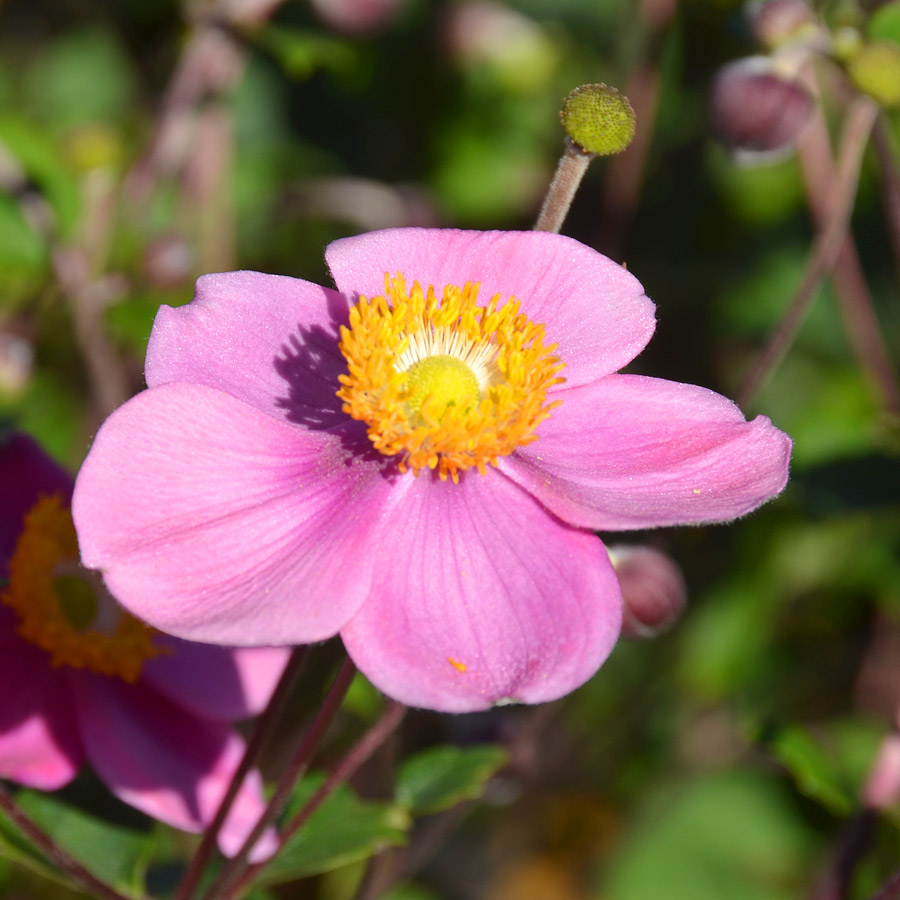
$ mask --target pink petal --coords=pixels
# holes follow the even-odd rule
[[[737,406],[725,397],[698,386],[633,375],[612,375],[594,384],[558,393],[562,403],[539,428],[537,441],[500,461],[501,469],[538,498],[551,511],[573,525],[599,530],[618,530],[728,520],[747,513],[782,491],[787,480],[791,441],[763,415],[747,423]]]
[[[194,302],[178,308],[161,306],[154,323],[145,364],[147,385],[153,387],[173,381],[186,381],[217,388],[277,418],[319,427],[346,421],[336,396],[338,375],[346,370],[346,362],[338,349],[339,325],[347,323],[348,303],[339,293],[299,279],[247,271],[202,276],[197,282]]]
[[[0,777],[41,790],[55,790],[70,782],[82,764],[84,755],[72,713],[69,687],[64,672],[50,668],[48,655],[5,630],[0,640]]]
[[[255,715],[265,707],[290,655],[290,648],[228,648],[185,641],[161,635],[157,641],[172,651],[147,661],[142,670],[141,680],[194,714],[223,722],[235,721]]]
[[[569,237],[541,232],[485,232],[432,229],[390,229],[335,241],[326,248],[326,259],[339,289],[346,294],[372,296],[384,293],[384,273],[402,273],[410,286],[416,279],[424,286],[463,285],[467,280],[481,283],[480,298],[485,302],[498,292],[504,300],[515,295],[532,321],[545,324],[548,343],[558,343],[558,354],[567,365],[562,374],[570,385],[579,385],[615,371],[631,361],[646,345],[654,331],[654,305],[644,294],[640,283],[623,267]]]
[[[548,701],[568,693],[590,678],[608,655],[618,635],[621,617],[621,599],[618,584],[604,547],[595,536],[563,526],[516,486],[492,470],[485,476],[466,472],[458,486],[423,475],[409,481],[407,492],[385,520],[378,555],[380,577],[365,605],[341,632],[347,651],[363,673],[383,692],[410,705],[450,712],[481,710],[506,699],[529,703]]]
[[[233,645],[283,645],[320,640],[335,634],[359,607],[369,590],[371,560],[353,549],[379,526],[375,513],[391,489],[391,480],[332,435],[287,425],[215,389],[176,382],[143,392],[115,412],[102,426],[77,480],[72,506],[84,564],[103,571],[110,591],[133,613],[164,631],[188,639]]]
[[[72,673],[82,739],[92,766],[111,791],[122,800],[156,819],[190,832],[200,831],[211,821],[244,752],[244,742],[226,725],[198,718],[141,683],[131,685],[117,679],[80,671]],[[265,804],[258,772],[250,774],[244,784],[219,838],[222,852],[233,855],[252,829]],[[257,859],[271,855],[277,844],[273,833],[263,837],[253,850]]]

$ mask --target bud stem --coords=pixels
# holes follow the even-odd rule
[[[589,164],[596,154],[586,153],[576,146],[568,136],[565,143],[565,150],[560,160],[533,230],[555,233],[559,232]]]

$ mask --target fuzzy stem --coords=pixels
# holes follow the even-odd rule
[[[308,654],[308,646],[295,647],[265,709],[258,718],[240,763],[232,777],[227,790],[177,890],[174,900],[188,900],[198,884],[211,855],[215,848],[219,832],[248,773],[257,761],[263,748],[280,722]]]
[[[241,880],[247,869],[250,852],[267,828],[271,826],[287,805],[295,785],[305,772],[317,747],[338,710],[356,673],[355,665],[347,659],[338,673],[330,690],[304,738],[279,780],[268,804],[239,851],[225,866],[217,878],[204,895],[205,900],[222,900]]]
[[[6,815],[28,840],[44,853],[47,858],[88,894],[101,900],[130,900],[95,876],[78,862],[66,851],[62,848],[21,809],[4,787],[0,785],[0,809]]]
[[[583,177],[595,154],[586,153],[579,148],[567,136],[565,144],[565,150],[560,160],[533,230],[555,233],[559,233]]]
[[[406,707],[397,701],[392,701],[378,720],[333,770],[315,793],[282,831],[279,841],[282,847],[302,828],[315,812],[336,789],[354,775],[358,770],[397,728],[406,713]],[[236,900],[242,892],[268,864],[268,860],[251,866],[235,881],[220,894],[215,895],[215,900]]]
[[[835,186],[829,197],[827,215],[819,223],[820,229],[812,249],[803,279],[792,300],[783,319],[750,369],[738,394],[738,403],[743,406],[749,405],[790,348],[815,297],[815,291],[834,265],[846,244],[852,211],[856,196],[863,153],[877,113],[877,107],[867,98],[858,98],[851,106],[847,114]]]

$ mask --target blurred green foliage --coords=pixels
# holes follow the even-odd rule
[[[801,281],[813,234],[797,159],[743,169],[711,139],[704,109],[717,67],[756,49],[736,1],[686,0],[663,30],[647,30],[629,0],[522,0],[479,5],[497,36],[485,41],[464,22],[464,0],[410,0],[373,30],[344,34],[329,27],[305,0],[288,0],[267,24],[241,26],[234,78],[198,99],[143,194],[133,179],[159,131],[167,85],[191,34],[175,2],[6,0],[0,13],[0,330],[31,348],[31,364],[0,353],[0,415],[10,415],[74,470],[101,418],[75,334],[71,290],[60,283],[59,249],[81,248],[105,333],[135,392],[155,310],[191,300],[193,278],[212,267],[256,268],[325,282],[323,246],[336,237],[381,226],[420,223],[485,228],[530,228],[563,145],[557,114],[561,99],[578,83],[607,82],[626,91],[629,75],[646,64],[659,79],[659,112],[636,126],[651,137],[643,186],[628,221],[610,232],[605,162],[590,170],[563,231],[626,262],[658,304],[659,332],[634,369],[732,393]],[[690,609],[673,631],[650,644],[622,644],[596,678],[552,712],[549,726],[535,731],[532,709],[456,718],[420,715],[414,732],[419,748],[446,741],[506,744],[510,761],[487,805],[442,843],[415,883],[393,888],[394,898],[517,897],[499,873],[540,858],[546,872],[564,871],[570,896],[611,900],[775,900],[806,895],[852,813],[879,740],[890,729],[900,695],[900,426],[883,411],[849,346],[833,290],[825,286],[789,355],[747,412],[767,414],[795,439],[792,481],[783,497],[735,525],[634,536],[664,546],[685,568]],[[321,878],[307,896],[350,897],[362,872],[350,864],[409,837],[405,806],[430,814],[446,804],[421,802],[414,760],[401,769],[402,801],[361,800],[349,789],[333,798],[268,875],[274,883],[344,865],[352,878]],[[878,168],[867,158],[852,226],[893,359],[900,348],[900,290],[881,211]],[[33,813],[55,829],[68,828],[64,841],[125,888],[144,863],[145,846],[117,830],[115,858],[91,858],[94,830],[108,828],[46,798],[28,795]],[[852,896],[867,897],[900,861],[900,841],[890,815],[879,829]],[[494,749],[465,777],[449,763],[451,799],[479,795],[504,754]],[[900,42],[900,3],[880,4],[867,24],[869,37]],[[21,868],[0,861],[0,895],[39,896]],[[580,796],[573,830],[546,811],[561,790]],[[831,20],[865,25],[864,11],[850,4],[826,4]],[[31,855],[0,821],[0,848],[14,860]],[[379,701],[357,686],[350,707],[368,718]],[[205,165],[187,172],[177,150],[185,138]],[[886,127],[896,140],[900,126],[895,112]]]

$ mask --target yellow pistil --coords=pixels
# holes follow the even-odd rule
[[[501,306],[498,294],[482,307],[477,304],[478,284],[447,285],[439,297],[433,285],[424,290],[417,281],[408,292],[403,277],[385,275],[385,295],[361,299],[350,311],[350,327],[342,327],[340,347],[349,367],[337,393],[347,414],[368,424],[368,435],[378,452],[397,457],[400,470],[437,469],[440,478],[458,481],[458,472],[474,467],[484,475],[487,464],[538,438],[534,431],[560,401],[546,402],[549,389],[565,380],[558,375],[565,365],[553,353],[557,345],[544,346],[544,326],[530,321],[513,297]]]
[[[23,530],[9,564],[9,583],[0,595],[0,602],[12,608],[19,616],[18,634],[23,638],[47,651],[53,665],[87,669],[133,683],[139,675],[144,661],[167,651],[154,646],[152,630],[117,606],[113,610],[113,621],[101,630],[97,624],[99,608],[113,603],[103,587],[90,581],[93,574],[77,566],[78,547],[70,512],[64,508],[59,496],[41,498],[26,516]]]

